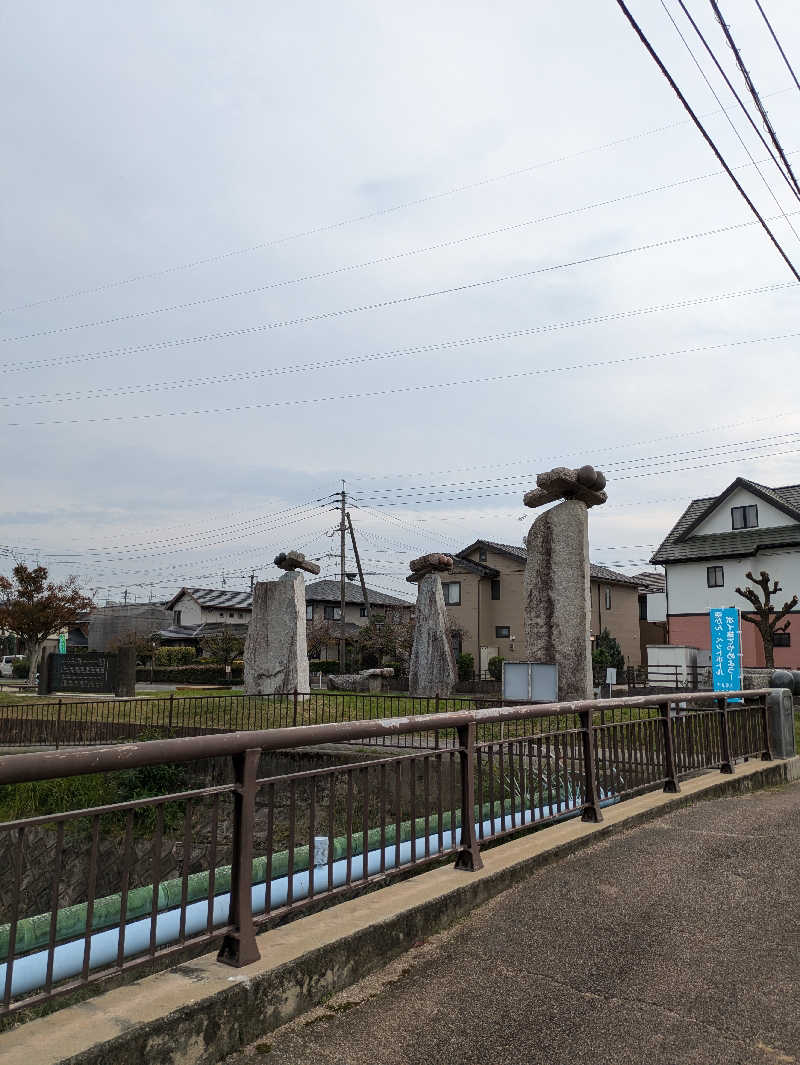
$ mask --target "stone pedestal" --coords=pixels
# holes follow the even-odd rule
[[[117,652],[117,670],[115,694],[119,697],[135,697],[136,667],[136,648],[132,645],[122,645]]]
[[[309,693],[309,668],[307,650],[305,613],[306,607],[304,577],[297,569],[286,572],[279,580],[256,583],[254,588],[252,614],[244,650],[244,687],[246,694],[269,694],[295,691]]]
[[[413,696],[446,696],[450,694],[456,681],[456,668],[447,625],[447,615],[439,573],[427,573],[418,580],[414,635],[409,668],[409,693]]]
[[[588,514],[585,503],[577,499],[568,499],[538,516],[531,527],[527,539],[528,555],[524,579],[524,610],[527,659],[532,662],[555,663],[558,667],[558,696],[561,701],[591,699],[593,694],[590,642],[591,605],[589,575]]]

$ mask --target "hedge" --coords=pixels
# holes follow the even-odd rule
[[[243,679],[243,671],[241,667],[233,667],[231,674],[226,674],[225,667],[218,665],[193,665],[189,666],[155,667],[152,671],[147,667],[138,667],[136,677],[137,682],[172,683],[181,684],[212,684],[241,683]]]
[[[339,674],[339,663],[335,660],[314,660],[309,662],[309,669],[310,673]]]

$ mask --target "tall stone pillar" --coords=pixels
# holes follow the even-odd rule
[[[527,560],[524,578],[524,608],[526,652],[529,661],[556,664],[558,668],[558,698],[562,701],[590,699],[592,695],[590,569],[588,535],[588,507],[606,502],[605,477],[589,466],[576,470],[558,468],[537,477],[537,488],[523,497],[527,506],[536,507],[559,498],[565,500],[539,516],[531,526],[527,539]]]
[[[286,571],[279,580],[256,583],[254,587],[252,613],[244,649],[244,687],[246,694],[271,694],[296,691],[309,693],[309,669],[306,636],[306,620],[305,581],[301,569],[318,575],[319,567],[297,552],[277,555],[275,564]]]
[[[409,668],[409,694],[413,696],[446,696],[450,694],[456,681],[456,667],[448,629],[446,608],[441,583],[441,573],[452,569],[453,559],[448,555],[432,554],[410,562],[411,574],[406,580],[417,584],[417,597],[413,643]]]

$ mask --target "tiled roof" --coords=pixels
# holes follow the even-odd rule
[[[699,561],[724,557],[750,557],[761,549],[795,545],[800,543],[800,484],[770,488],[739,477],[718,496],[700,498],[691,502],[652,557],[651,563]],[[785,513],[790,520],[784,525],[696,535],[691,530],[699,525],[731,491],[735,487],[742,487],[770,502]],[[792,523],[791,518],[796,515],[798,523]]]
[[[666,579],[664,574],[652,572],[641,572],[634,575],[634,578],[639,586],[640,592],[649,593],[661,593],[665,592],[666,586]]]
[[[190,595],[204,608],[252,610],[252,595],[249,591],[245,592],[225,589],[218,590],[212,589],[184,588],[167,604],[171,608],[185,593]],[[323,580],[305,584],[306,601],[340,602],[340,585],[338,580]],[[411,606],[410,602],[373,589],[367,588],[371,604],[381,606]],[[346,582],[346,603],[363,604],[363,599],[360,584]]]
[[[220,609],[252,609],[252,594],[248,591],[240,591],[229,589],[209,589],[190,587],[184,587],[173,598],[167,606],[170,610],[174,605],[184,594],[188,594],[196,600],[201,607]]]
[[[608,583],[615,583],[637,585],[638,581],[634,578],[594,563],[590,563],[590,578]],[[477,545],[483,545],[522,561],[527,561],[527,549],[522,546],[512,545],[485,540],[479,540],[464,551],[473,551]],[[459,552],[457,557],[462,558],[464,552]]]
[[[340,581],[331,579],[323,579],[306,584],[306,601],[340,603]],[[367,589],[371,605],[411,607],[413,604],[409,601],[369,588]],[[345,582],[345,603],[363,604],[364,600],[359,583]]]

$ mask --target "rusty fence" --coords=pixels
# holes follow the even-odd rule
[[[235,731],[246,731],[436,713],[492,705],[490,700],[468,696],[438,697],[418,697],[378,693],[348,693],[319,690],[306,693],[292,692],[262,696],[229,694],[177,697],[172,693],[153,698],[75,700],[60,698],[44,702],[0,705],[0,747],[41,746],[78,746],[129,741],[145,735],[149,738],[190,736]]]
[[[278,728],[8,756],[0,760],[0,802],[4,817],[15,800],[51,802],[50,810],[0,822],[0,1015],[10,1015],[141,966],[219,945],[219,961],[238,967],[259,958],[256,933],[275,922],[447,859],[466,871],[481,867],[481,846],[573,816],[600,822],[603,806],[648,789],[680,790],[680,778],[713,768],[732,773],[734,761],[754,756],[770,758],[766,690],[734,693],[739,702],[706,693],[685,695],[679,704],[667,697],[445,711],[434,714]],[[391,737],[438,736],[422,750],[374,750],[365,759],[287,772],[275,771],[275,757],[294,757],[299,749],[334,742],[367,743]],[[126,785],[135,773],[144,773],[156,793],[123,801],[88,802],[71,788]],[[192,771],[213,759],[215,779],[191,777]]]

